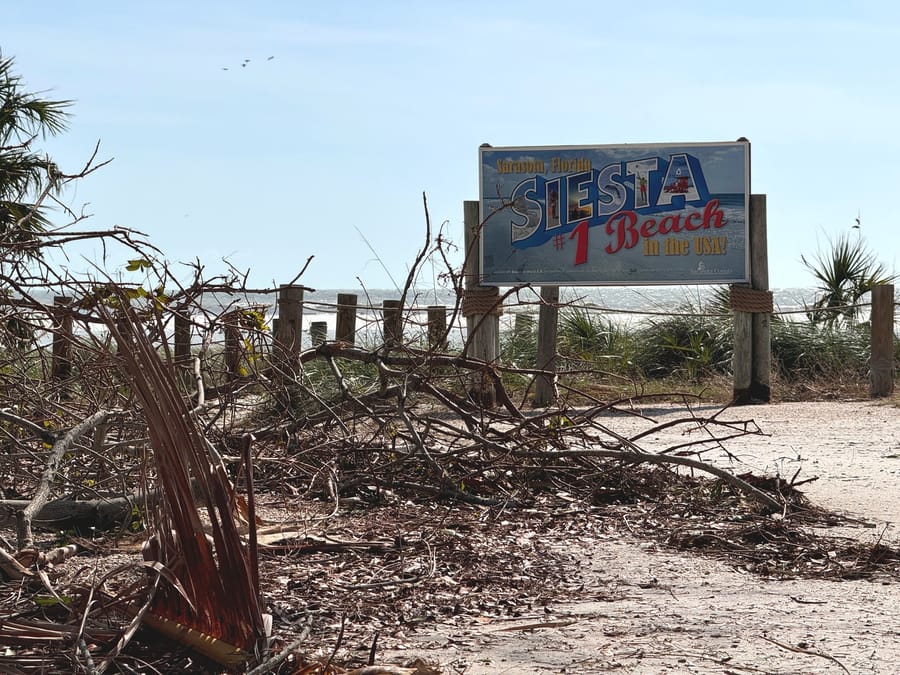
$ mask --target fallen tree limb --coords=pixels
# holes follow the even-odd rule
[[[46,466],[43,472],[36,492],[26,507],[16,513],[17,525],[17,541],[19,549],[29,548],[33,546],[32,522],[36,513],[41,511],[49,498],[51,484],[54,479],[60,464],[64,456],[81,437],[111,417],[116,411],[100,410],[95,413],[74,427],[53,444]]]
[[[134,505],[144,505],[143,495],[128,496],[83,500],[60,499],[45,502],[31,518],[31,526],[47,529],[75,529],[83,532],[92,527],[102,530],[127,522],[132,516]],[[7,527],[17,521],[17,515],[31,504],[31,500],[0,500],[0,526]]]
[[[104,497],[86,500],[61,499],[46,501],[32,519],[32,526],[44,529],[72,529],[86,535],[90,529],[103,530],[124,525],[132,521],[136,516],[141,517],[145,508],[151,508],[158,504],[163,495],[158,488],[147,491],[140,491],[126,495]],[[32,500],[0,500],[0,527],[8,527],[14,525],[18,513],[23,510],[30,504]],[[195,498],[199,499],[196,481],[191,481]],[[135,514],[135,508],[141,509],[141,514]]]

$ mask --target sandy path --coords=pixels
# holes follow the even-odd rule
[[[488,619],[457,625],[441,625],[407,636],[407,650],[383,656],[418,655],[441,665],[442,672],[490,675],[501,673],[593,673],[598,672],[657,673],[900,673],[900,585],[893,581],[768,581],[715,560],[673,552],[648,542],[625,541],[618,535],[600,534],[559,543],[583,559],[584,601],[550,606],[546,612],[507,621]],[[723,415],[730,420],[755,420],[767,435],[743,437],[728,443],[728,450],[740,460],[738,465],[717,450],[703,458],[730,466],[734,471],[777,472],[788,479],[800,468],[800,479],[819,477],[802,488],[817,505],[863,517],[877,526],[828,529],[828,534],[900,543],[900,409],[880,402],[837,402],[833,403],[788,403],[732,409]],[[703,432],[677,428],[641,442],[643,449],[659,451]],[[622,433],[647,427],[646,421],[617,417],[609,419],[609,426]],[[683,408],[662,407],[644,410],[658,422],[685,416]],[[711,415],[718,408],[701,408],[699,415]]]

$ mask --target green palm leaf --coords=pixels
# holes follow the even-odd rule
[[[46,99],[40,94],[24,91],[22,78],[13,72],[14,60],[0,55],[0,244],[8,248],[26,244],[34,240],[34,233],[44,231],[50,224],[45,209],[35,204],[46,190],[57,193],[62,185],[62,174],[50,157],[35,150],[34,143],[36,139],[58,134],[66,129],[71,101]],[[39,248],[25,246],[19,249],[23,257],[37,257]]]
[[[801,262],[812,274],[817,283],[817,296],[807,314],[813,322],[831,325],[841,321],[853,324],[859,315],[858,301],[876,285],[893,282],[897,275],[888,273],[883,264],[878,261],[874,253],[868,250],[862,239],[844,234],[833,240],[829,239],[830,250],[824,252],[820,250],[810,260],[801,255]]]

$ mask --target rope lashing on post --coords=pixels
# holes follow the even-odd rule
[[[495,287],[480,287],[478,288],[464,289],[462,301],[462,314],[467,317],[478,315],[486,315],[491,314],[499,316],[503,313],[502,303],[500,297],[499,288]]]
[[[766,313],[771,314],[774,310],[773,294],[771,291],[754,289],[747,286],[732,285],[730,288],[730,305],[733,310],[751,313]]]

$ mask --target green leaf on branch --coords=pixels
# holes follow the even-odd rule
[[[142,271],[148,269],[152,267],[152,263],[148,260],[143,258],[129,260],[126,266],[126,270],[131,272],[138,271]]]

